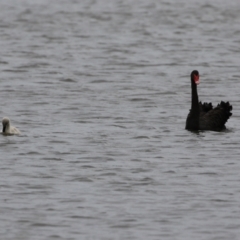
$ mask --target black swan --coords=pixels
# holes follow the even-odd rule
[[[232,106],[228,103],[230,102],[225,102],[221,101],[221,102],[218,106],[214,108],[212,107],[212,103],[202,103],[198,101],[197,85],[199,84],[199,74],[197,70],[193,70],[191,74],[192,101],[191,108],[186,121],[186,129],[189,130],[205,130],[220,131],[224,129],[226,129],[225,124],[232,114],[231,112],[232,108]]]

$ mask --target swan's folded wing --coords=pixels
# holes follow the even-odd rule
[[[230,102],[221,102],[218,106],[204,114],[205,115],[200,116],[200,129],[211,130],[220,130],[225,128],[225,124],[229,118],[232,114],[232,112],[231,114],[232,106],[228,103]]]
[[[206,113],[213,109],[212,103],[210,102],[211,103],[204,102],[203,104],[200,100],[199,105],[200,113],[201,115],[205,115]]]

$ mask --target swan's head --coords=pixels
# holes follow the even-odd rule
[[[191,75],[191,79],[197,86],[200,82],[199,75],[199,72],[196,70],[194,70],[195,71],[192,71]]]
[[[4,134],[9,127],[10,127],[10,122],[9,118],[5,117],[2,119],[3,130],[2,131]]]

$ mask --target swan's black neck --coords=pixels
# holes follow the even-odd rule
[[[192,77],[191,81],[192,93],[192,99],[191,112],[193,117],[199,117],[199,103],[198,99],[197,86],[194,81]]]
[[[192,94],[192,103],[190,112],[187,118],[186,125],[186,129],[191,130],[199,130],[199,114],[200,116],[199,110],[198,95],[197,91],[197,87],[193,78],[193,76],[191,76],[191,80]]]
[[[192,99],[191,108],[186,121],[186,129],[191,130],[199,130],[199,126],[200,120],[199,121],[200,115],[199,103],[198,98],[197,87],[196,83],[199,83],[199,74],[197,70],[193,70],[191,74],[191,81],[192,95]]]

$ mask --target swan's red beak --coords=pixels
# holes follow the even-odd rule
[[[194,81],[197,86],[200,82],[199,75],[194,75]]]

